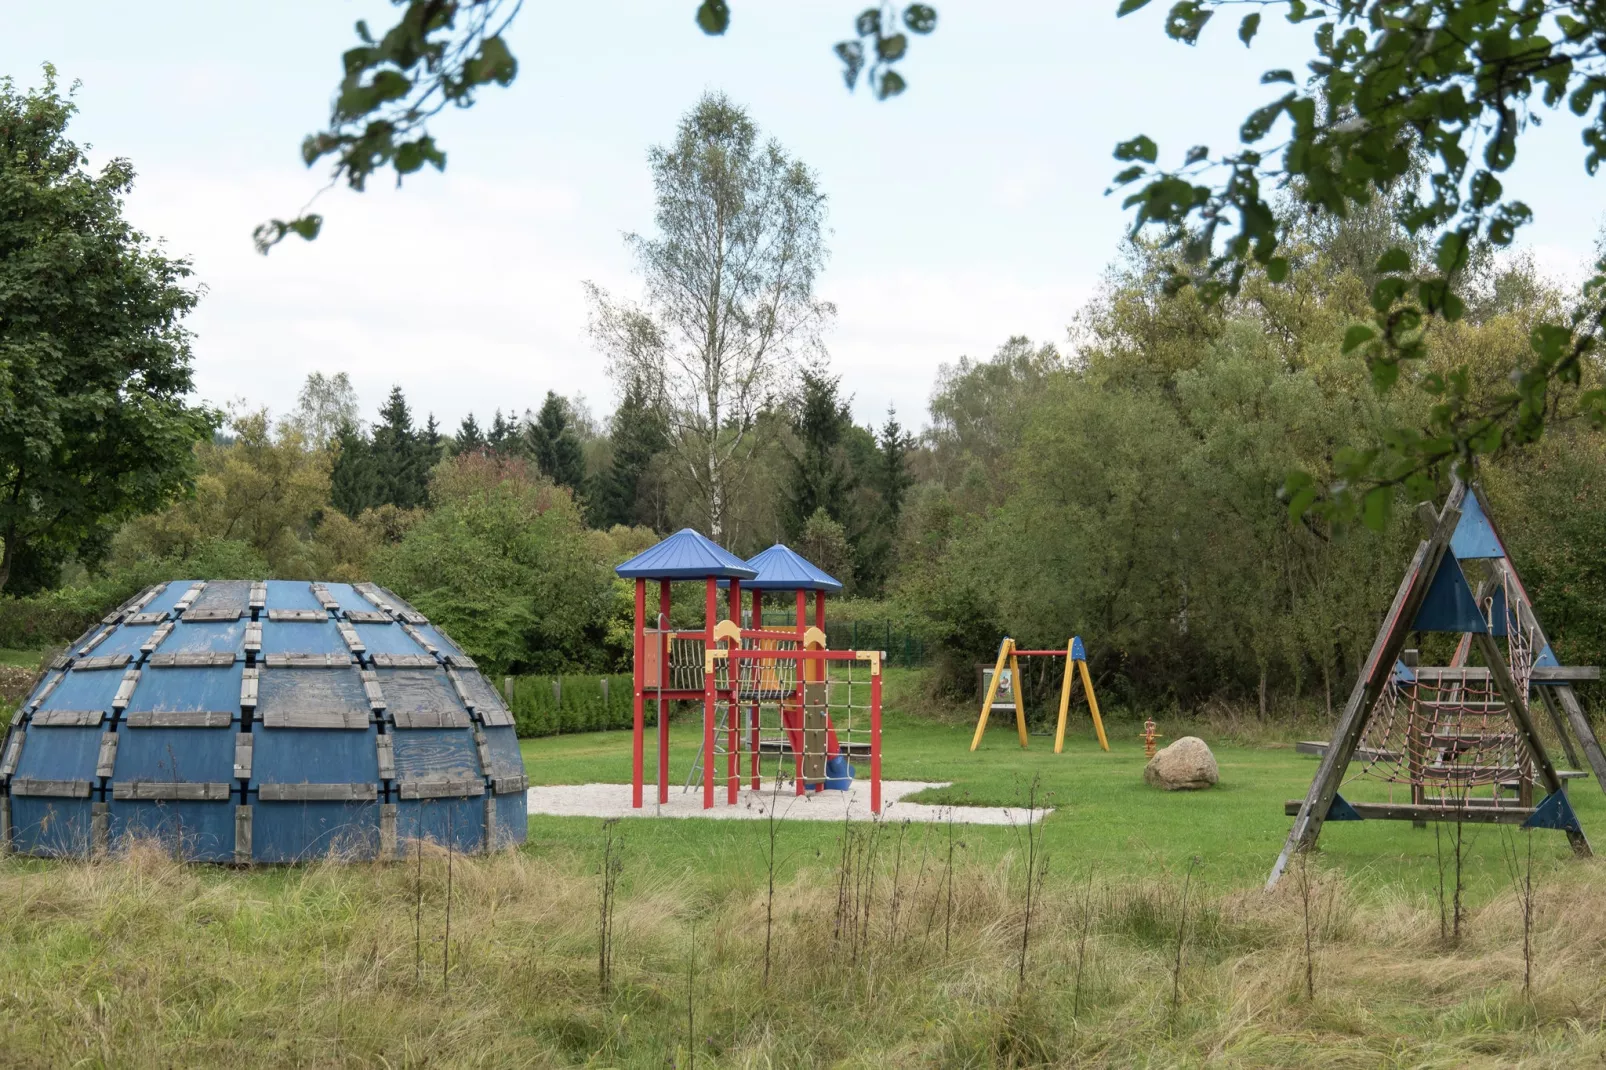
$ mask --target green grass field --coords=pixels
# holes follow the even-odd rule
[[[1034,846],[1021,828],[954,826],[928,826],[631,818],[606,827],[599,819],[534,817],[525,848],[487,858],[449,858],[431,849],[407,864],[333,864],[245,871],[175,863],[153,844],[101,863],[0,860],[0,1066],[729,1067],[1231,1066],[1568,1067],[1606,1060],[1606,862],[1572,860],[1560,835],[1467,827],[1461,917],[1456,936],[1453,855],[1436,853],[1434,832],[1387,821],[1328,826],[1321,850],[1269,895],[1259,889],[1289,827],[1281,802],[1302,794],[1317,763],[1285,743],[1253,744],[1211,736],[1223,782],[1210,792],[1167,794],[1144,786],[1137,724],[1115,720],[1108,754],[1092,744],[1084,713],[1061,756],[1040,736],[1022,753],[1009,726],[995,725],[977,754],[957,716],[922,718],[917,677],[892,674],[885,737],[885,777],[952,782],[929,800],[1020,807],[1033,783],[1054,809]],[[614,731],[525,741],[526,762],[534,783],[629,782],[630,734]],[[599,980],[600,863],[609,834],[620,856],[610,988]],[[1532,983],[1524,990],[1524,914],[1502,849],[1524,850],[1533,844]],[[1581,821],[1606,842],[1606,806],[1592,781],[1573,784]],[[676,791],[698,734],[690,721],[673,729]],[[1047,860],[1026,925],[1027,852]],[[1168,740],[1191,731],[1182,721],[1161,723]]]

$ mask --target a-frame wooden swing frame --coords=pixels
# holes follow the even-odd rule
[[[1428,537],[1419,544],[1345,706],[1337,726],[1266,885],[1273,888],[1296,852],[1312,849],[1332,812],[1338,789],[1381,695],[1388,685],[1461,520],[1469,492],[1493,531],[1488,508],[1480,493],[1457,478],[1442,511],[1425,502],[1418,512],[1430,529]],[[1564,797],[1563,783],[1535,729],[1526,695],[1520,693],[1496,639],[1486,629],[1468,634],[1488,665],[1489,677],[1502,698],[1548,797],[1525,823],[1533,824],[1540,811],[1561,812],[1563,818],[1548,826],[1563,828],[1576,855],[1589,856],[1590,845]],[[1549,711],[1558,699],[1567,721],[1587,755],[1598,784],[1606,791],[1606,759],[1565,673],[1555,676],[1554,699],[1545,687],[1538,688]],[[1446,816],[1443,808],[1422,806],[1346,807],[1351,816],[1359,809],[1374,810],[1371,816],[1436,821]],[[1524,591],[1518,610],[1538,649],[1549,649]],[[1516,581],[1516,571],[1506,554],[1497,565]],[[1467,813],[1467,820],[1490,820],[1496,815]],[[1555,721],[1565,745],[1566,733],[1558,716]]]

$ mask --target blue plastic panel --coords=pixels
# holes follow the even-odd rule
[[[463,650],[432,624],[425,624],[415,626],[420,633],[444,655],[463,655]]]
[[[26,709],[38,701],[38,696],[44,692],[55,681],[64,674],[59,671],[52,671],[45,674],[18,709]]]
[[[252,585],[251,581],[210,581],[191,607],[195,610],[212,611],[237,612],[244,616],[249,615],[249,598]]]
[[[244,653],[244,636],[248,620],[242,616],[241,620],[230,622],[177,622],[172,631],[162,642],[155,652],[165,654],[234,653],[243,659]],[[275,627],[291,627],[294,625],[276,625]]]
[[[507,711],[500,695],[480,673],[471,670],[458,672],[469,702],[483,721],[485,711]]]
[[[252,725],[253,741],[253,763],[250,787],[254,790],[265,784],[378,783],[377,729],[371,725],[364,729],[267,729],[260,722]]]
[[[81,670],[68,672],[65,677],[38,706],[39,710],[98,710],[109,712],[113,700],[125,674],[123,669]]]
[[[156,840],[168,851],[189,860],[211,862],[230,862],[234,861],[236,801],[232,798],[227,801],[202,802],[190,801],[113,801],[110,805],[109,833],[113,843],[126,848],[128,837]]]
[[[269,622],[264,624],[261,654],[265,656],[273,654],[331,654],[350,653],[333,620],[325,620],[318,622]]]
[[[114,632],[90,651],[91,656],[126,654],[137,661],[141,656],[141,647],[156,631],[157,625],[121,625]],[[164,643],[163,650],[168,649]]]
[[[778,543],[745,561],[757,574],[754,579],[743,581],[743,586],[756,590],[814,590],[834,593],[843,590],[843,584],[785,545]]]
[[[90,800],[46,797],[12,796],[13,849],[22,854],[49,857],[86,857],[90,854],[92,804]]]
[[[1465,560],[1503,558],[1506,554],[1475,494],[1468,493],[1462,503],[1462,514],[1452,535],[1450,552],[1458,559]]]
[[[171,612],[178,601],[187,595],[196,580],[175,580],[169,582],[162,592],[143,608],[142,612]]]
[[[353,584],[345,583],[328,583],[324,585],[331,595],[339,604],[343,611],[370,612],[377,611],[379,607],[375,606],[358,591]]]
[[[342,860],[363,860],[377,857],[379,845],[379,804],[375,802],[262,802],[253,800],[252,856],[254,861],[269,863],[297,863],[332,857]]]
[[[428,652],[413,640],[398,623],[382,624],[356,623],[354,627],[370,655],[379,653],[398,654],[424,654]]]
[[[733,578],[748,580],[756,578],[756,570],[700,533],[686,527],[616,567],[615,573],[622,578],[662,579]]]
[[[322,604],[314,597],[309,583],[301,581],[271,580],[266,582],[267,589],[265,610],[323,610]]]
[[[96,776],[98,753],[105,727],[59,726],[29,725],[14,779],[63,780],[77,780],[98,783]]]
[[[433,799],[404,801],[398,804],[397,815],[398,854],[406,856],[409,843],[422,838],[428,842],[442,846],[449,844],[457,851],[474,852],[485,848],[484,797],[470,797],[458,799]]]
[[[526,842],[528,831],[528,797],[524,791],[495,796],[495,808],[496,818],[494,842],[489,845],[492,849],[520,845]]]
[[[244,661],[236,661],[233,666],[214,668],[144,668],[125,713],[155,711],[230,712],[238,720],[241,680],[244,668]]]

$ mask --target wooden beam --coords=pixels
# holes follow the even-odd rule
[[[1487,824],[1521,824],[1534,814],[1534,808],[1515,806],[1468,806],[1464,808],[1449,808],[1427,805],[1350,802],[1350,806],[1364,819],[1405,820],[1416,822],[1436,821]],[[1305,800],[1285,800],[1285,814],[1292,816],[1299,813]]]
[[[1535,666],[1531,672],[1531,682],[1536,683],[1564,683],[1594,681],[1600,679],[1600,666]],[[1428,666],[1414,669],[1418,681],[1424,683],[1485,681],[1489,679],[1489,670],[1485,667],[1446,667]]]

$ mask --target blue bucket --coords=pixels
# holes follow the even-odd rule
[[[845,791],[851,787],[855,773],[854,767],[849,764],[845,755],[839,754],[828,758],[826,765],[826,775],[825,786],[826,790]]]

